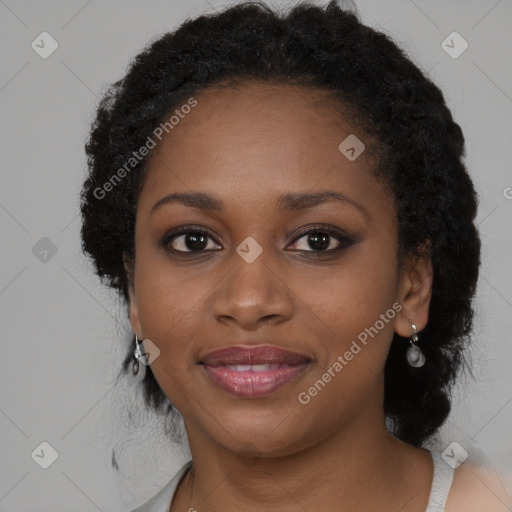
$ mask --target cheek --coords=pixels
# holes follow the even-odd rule
[[[316,281],[317,286],[312,286],[312,282],[303,285],[300,295],[311,299],[303,304],[308,328],[317,345],[318,368],[305,382],[297,401],[309,409],[298,409],[302,411],[329,411],[335,423],[348,415],[355,414],[355,410],[373,400],[378,399],[382,383],[383,370],[394,331],[394,319],[400,306],[395,303],[396,276],[393,265],[395,261],[391,259],[392,264],[370,265],[370,259],[361,254],[350,266],[333,270],[328,279]],[[330,428],[326,422],[325,428]]]
[[[307,307],[314,308],[321,320],[312,325],[318,325],[322,330],[317,332],[326,333],[325,337],[317,336],[319,347],[317,353],[319,357],[317,372],[308,379],[305,399],[314,398],[315,403],[314,408],[332,408],[332,399],[340,400],[340,415],[347,409],[356,408],[367,399],[362,398],[376,393],[381,385],[382,374],[394,331],[394,320],[397,310],[392,308],[396,298],[396,282],[395,259],[391,257],[392,252],[368,250],[370,243],[354,253],[346,264],[337,268],[317,287],[312,286],[301,295],[313,298]],[[320,381],[327,382],[325,389]]]
[[[393,309],[386,315],[396,299],[397,283],[397,272],[393,246],[381,244],[376,242],[366,241],[345,256],[339,264],[328,267],[314,269],[307,274],[307,279],[297,279],[293,290],[301,300],[305,314],[309,313],[311,324],[327,334],[333,343],[355,339],[359,334],[376,323],[382,315],[386,316],[383,327],[379,321],[378,326],[382,332],[382,337],[386,339],[393,335],[393,319],[397,313]]]
[[[186,283],[181,283],[167,273],[162,273],[153,265],[150,276],[145,277],[141,271],[141,285],[137,294],[141,327],[145,338],[149,338],[160,350],[160,355],[151,363],[151,370],[164,393],[173,404],[181,411],[187,409],[187,403],[182,400],[190,394],[185,390],[194,389],[195,383],[194,367],[196,363],[193,350],[193,346],[198,346],[200,326],[196,320],[202,316],[198,311],[197,296]]]
[[[160,349],[165,363],[175,368],[182,367],[190,349],[198,343],[194,340],[201,328],[200,318],[204,320],[206,314],[201,299],[214,283],[209,283],[208,279],[191,279],[187,270],[171,269],[168,262],[162,261],[160,257],[155,257],[150,261],[141,254],[136,271],[136,286],[139,317],[144,337],[151,339]],[[159,366],[155,360],[155,371]]]
[[[318,369],[321,374],[342,357],[343,377],[336,379],[338,383],[360,379],[364,374],[371,378],[371,374],[376,375],[380,373],[384,365],[393,335],[396,312],[392,307],[394,299],[389,287],[381,287],[374,281],[364,276],[364,280],[352,273],[347,277],[329,280],[329,286],[318,286],[303,290],[303,296],[310,297],[310,301],[304,303],[303,312],[303,323],[317,346],[315,352],[318,362]]]

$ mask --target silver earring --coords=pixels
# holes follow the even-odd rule
[[[132,373],[136,380],[141,381],[144,379],[146,371],[146,365],[143,361],[146,355],[141,350],[137,335],[136,335],[135,341],[136,347],[134,353],[135,358],[132,365]]]
[[[423,353],[419,347],[415,344],[418,340],[418,334],[417,329],[414,323],[410,320],[413,332],[409,340],[411,345],[407,350],[406,354],[406,358],[409,365],[415,368],[422,367],[425,363],[426,359]]]

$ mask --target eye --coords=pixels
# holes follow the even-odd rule
[[[213,239],[207,231],[191,226],[181,226],[166,235],[160,244],[168,250],[179,253],[189,253],[216,250],[216,243],[208,243],[209,240],[213,242]]]
[[[332,253],[348,247],[354,243],[354,240],[345,233],[329,227],[315,226],[304,232],[302,232],[301,236],[295,238],[293,245],[295,245],[294,249],[304,252],[312,252],[321,256],[324,253]]]
[[[301,252],[307,252],[312,253],[316,256],[321,256],[324,254],[331,254],[348,247],[356,241],[343,231],[320,225],[316,225],[302,231],[299,236],[295,238],[291,248]],[[173,230],[165,235],[160,244],[165,250],[175,253],[202,253],[215,251],[222,248],[205,229],[193,226],[182,226]]]

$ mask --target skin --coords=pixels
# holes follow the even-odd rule
[[[387,433],[383,408],[383,369],[394,332],[409,338],[412,319],[420,333],[427,323],[433,272],[428,258],[406,258],[398,265],[396,212],[391,196],[371,174],[377,160],[371,151],[371,140],[335,108],[333,102],[319,91],[250,82],[236,88],[206,91],[194,96],[199,104],[158,144],[149,161],[147,176],[137,204],[135,267],[126,267],[131,278],[130,315],[133,332],[157,345],[161,353],[150,366],[164,393],[183,415],[194,465],[178,486],[170,511],[268,511],[311,511],[394,510],[424,512],[432,483],[432,461],[429,452],[404,444]],[[314,361],[304,374],[268,396],[254,399],[234,397],[210,382],[197,361],[209,351],[232,345],[269,343],[308,354]],[[298,393],[308,390],[364,330],[376,322],[396,302],[403,308],[306,406],[297,401]],[[346,232],[355,242],[337,252],[319,257],[300,228],[320,223]],[[357,203],[331,201],[302,210],[281,212],[275,204],[280,194],[328,190],[341,192]],[[175,192],[201,192],[215,196],[224,203],[223,211],[206,211],[173,201],[150,212],[154,205],[166,195]],[[160,244],[170,229],[190,224],[210,232],[205,251],[192,254],[185,244],[186,235],[180,234],[164,248]],[[338,145],[351,133],[366,143],[368,149],[352,162],[340,153]],[[247,263],[235,250],[248,235],[255,239],[264,251],[253,263]],[[332,236],[329,249],[340,245]],[[446,510],[458,510],[456,501]],[[170,248],[189,252],[173,254]]]

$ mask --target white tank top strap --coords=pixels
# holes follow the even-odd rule
[[[430,451],[431,455],[432,455],[434,468],[432,486],[426,512],[442,512],[444,511],[449,492],[452,484],[454,473],[454,469],[446,463],[438,452]]]

